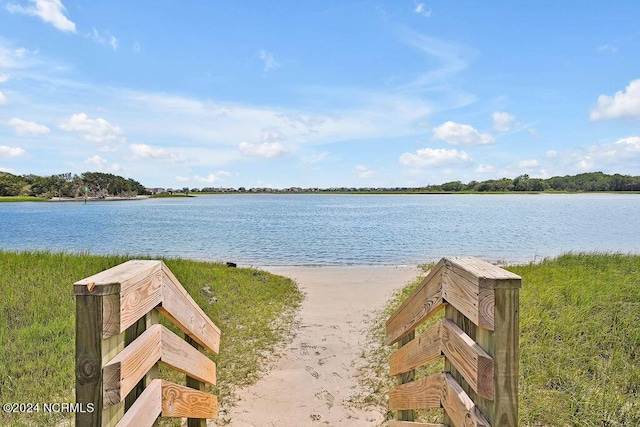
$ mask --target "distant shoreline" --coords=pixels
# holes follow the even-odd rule
[[[48,201],[55,202],[80,202],[89,201],[93,202],[108,201],[134,200],[147,199],[151,197],[147,195],[136,195],[138,196],[131,197],[111,196],[99,198],[100,197],[89,197],[85,198],[81,197],[76,198],[62,197],[53,197]]]
[[[385,192],[367,192],[361,191],[347,192],[329,191],[307,192],[248,192],[194,192],[187,195],[182,194],[164,195],[138,195],[133,197],[111,196],[99,198],[100,197],[87,197],[86,201],[91,202],[114,201],[129,201],[149,199],[178,198],[194,198],[200,195],[208,196],[251,195],[259,196],[270,195],[353,195],[357,196],[362,195],[451,195],[569,195],[592,194],[608,194],[635,195],[640,194],[640,191],[544,191],[534,192],[530,191],[518,192],[511,191],[497,192],[475,192],[471,191],[453,192],[429,192],[425,191]],[[86,198],[82,197],[73,198],[69,197],[54,197],[49,199],[32,196],[0,196],[0,202],[84,202]]]

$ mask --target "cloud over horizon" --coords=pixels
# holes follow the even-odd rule
[[[591,111],[590,118],[593,121],[618,118],[630,118],[640,120],[640,78],[630,82],[624,91],[617,91],[614,96],[602,95],[598,96],[597,106]]]
[[[66,9],[60,0],[29,0],[29,6],[23,6],[19,4],[11,3],[6,4],[6,8],[9,12],[39,17],[43,22],[51,24],[60,31],[76,33],[76,28],[75,23],[68,19],[66,15]]]
[[[451,121],[448,121],[437,127],[433,128],[434,139],[437,140],[443,141],[451,145],[470,145],[468,146],[491,144],[495,142],[495,140],[489,133],[481,133],[471,126],[466,124],[462,124]]]

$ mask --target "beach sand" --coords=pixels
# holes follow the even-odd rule
[[[366,343],[366,333],[376,311],[384,305],[394,291],[414,279],[420,272],[418,267],[262,267],[267,271],[295,279],[307,296],[297,317],[298,322],[292,342],[287,345],[281,358],[276,361],[266,375],[251,387],[239,391],[240,401],[226,413],[222,412],[217,419],[220,424],[230,419],[230,426],[275,426],[282,427],[327,425],[362,426],[377,426],[383,421],[384,413],[374,409],[365,411],[348,406],[349,398],[361,392],[356,375],[358,367],[363,363],[362,352]]]

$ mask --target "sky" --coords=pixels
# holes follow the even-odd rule
[[[0,0],[0,172],[44,175],[101,171],[136,179],[148,187],[416,187],[458,180],[465,182],[527,175],[540,178],[597,171],[640,176],[640,1],[460,1],[375,0],[243,1]]]

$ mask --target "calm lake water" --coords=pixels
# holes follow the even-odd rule
[[[594,194],[542,195],[202,195],[195,198],[100,202],[0,203],[0,250],[22,250],[85,251],[97,254],[125,253],[131,255],[174,256],[217,261],[233,261],[245,265],[386,265],[415,264],[453,255],[474,255],[490,261],[526,262],[570,251],[611,251],[640,253],[640,195]]]

